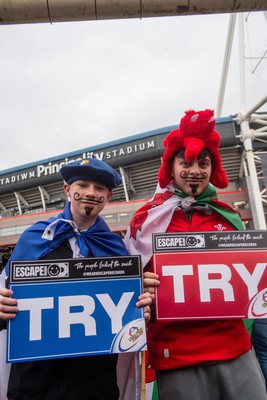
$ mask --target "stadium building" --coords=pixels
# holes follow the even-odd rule
[[[27,227],[37,221],[47,219],[58,214],[64,207],[68,200],[63,190],[63,183],[59,173],[61,166],[75,160],[94,156],[110,164],[122,177],[122,185],[115,190],[111,202],[103,209],[102,214],[112,231],[118,232],[123,235],[134,212],[144,204],[154,193],[157,183],[157,175],[164,149],[162,143],[167,134],[178,126],[169,126],[164,128],[151,131],[124,138],[99,145],[86,148],[8,169],[0,172],[0,250],[3,265],[10,254],[20,235]],[[255,202],[255,181],[248,171],[250,167],[246,158],[245,139],[237,117],[216,118],[216,129],[221,137],[221,145],[220,150],[224,167],[229,179],[229,185],[226,190],[218,192],[219,199],[229,203],[240,211],[244,225],[248,229],[258,228],[257,213],[258,208]],[[257,141],[253,142],[253,155],[256,159],[255,170],[257,174],[257,184],[260,191],[265,191],[263,164],[267,145],[263,140]],[[255,122],[251,122],[249,131],[256,137],[255,132],[261,130],[258,117]],[[265,220],[265,212],[264,199],[261,200]]]

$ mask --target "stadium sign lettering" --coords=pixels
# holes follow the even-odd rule
[[[110,150],[103,151],[97,152],[91,151],[85,152],[72,158],[67,157],[62,160],[54,162],[50,162],[38,165],[32,168],[32,170],[14,174],[13,175],[7,174],[2,174],[2,179],[0,176],[0,186],[3,186],[35,178],[57,174],[62,166],[74,161],[78,161],[90,157],[95,157],[103,161],[112,160],[113,158],[117,158],[142,151],[148,150],[155,147],[155,140],[150,140],[152,141],[141,142],[137,144],[127,146]]]

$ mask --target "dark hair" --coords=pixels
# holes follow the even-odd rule
[[[205,148],[198,154],[197,160],[198,158],[198,160],[203,158],[203,159],[207,157],[209,157],[211,160],[212,162],[212,156],[210,152],[210,151]],[[177,157],[185,158],[185,148],[183,148],[179,150],[175,153],[174,157],[179,156]]]

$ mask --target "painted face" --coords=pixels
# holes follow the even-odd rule
[[[105,205],[110,199],[113,193],[105,186],[96,182],[87,180],[79,180],[74,182],[70,185],[65,184],[64,189],[67,196],[70,197],[71,203],[71,211],[73,219],[80,229],[87,229],[91,224],[96,219],[98,215],[103,209]]]
[[[183,192],[188,195],[197,196],[201,194],[207,186],[209,182],[211,174],[212,168],[211,158],[208,156],[197,159],[191,162],[187,162],[183,156],[175,155],[173,162],[172,173],[173,179],[173,183],[175,187]]]

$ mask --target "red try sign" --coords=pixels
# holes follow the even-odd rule
[[[153,255],[155,272],[159,275],[161,284],[156,291],[156,319],[206,319],[229,318],[258,318],[267,317],[267,250],[254,250],[214,251],[191,252],[159,253]]]

